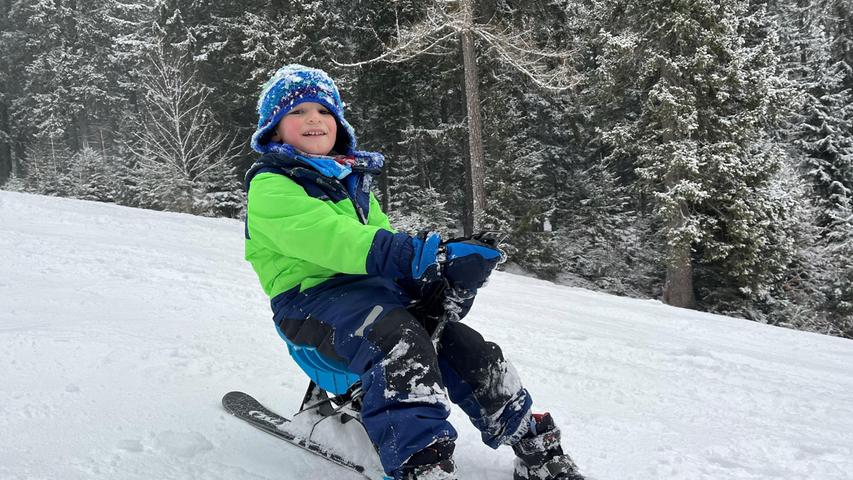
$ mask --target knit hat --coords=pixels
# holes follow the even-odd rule
[[[343,114],[344,106],[338,90],[333,81],[324,71],[297,64],[292,64],[281,67],[264,86],[257,106],[259,118],[257,128],[251,139],[251,148],[260,153],[265,153],[271,150],[270,140],[279,122],[288,112],[301,103],[312,102],[321,104],[331,112],[338,124],[337,137],[333,150],[339,154],[350,155],[355,152],[356,138],[353,128],[345,119]]]

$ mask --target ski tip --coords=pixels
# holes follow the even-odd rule
[[[227,407],[229,403],[231,403],[235,400],[240,398],[244,398],[248,396],[246,393],[238,391],[232,391],[225,394],[222,398],[222,404]]]

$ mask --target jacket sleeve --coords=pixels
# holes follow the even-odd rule
[[[341,273],[381,275],[391,278],[411,276],[412,241],[408,235],[390,232],[376,225],[364,225],[354,218],[339,214],[332,207],[322,200],[309,196],[301,186],[285,176],[273,173],[261,173],[252,179],[248,195],[247,226],[250,240],[263,247],[289,257],[301,259]]]
[[[397,234],[397,230],[392,227],[388,217],[382,209],[380,204],[373,193],[371,191],[370,195],[369,218],[368,224],[373,225],[377,225],[384,229]]]

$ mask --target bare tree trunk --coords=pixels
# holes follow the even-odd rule
[[[427,165],[421,153],[420,142],[416,142],[416,155],[417,163],[421,180],[421,184],[423,188],[428,189],[432,187]]]
[[[78,113],[76,118],[77,124],[77,129],[79,138],[78,143],[81,150],[89,146],[89,119],[85,109]]]
[[[0,61],[0,66],[6,70],[2,77],[3,82],[0,86],[4,94],[0,96],[0,186],[9,178],[13,171],[13,164],[11,142],[12,141],[10,128],[9,113],[9,103],[11,80],[11,69],[7,62],[6,58]],[[9,0],[0,0],[0,31],[5,31],[8,24],[8,17],[11,5]]]
[[[8,106],[4,100],[0,100],[0,186],[11,177],[13,170],[12,157],[10,123],[8,113]]]
[[[798,0],[797,5],[797,9],[799,13],[797,20],[797,24],[800,35],[808,35],[804,33],[805,31],[805,12],[807,7],[804,0]],[[801,65],[805,65],[807,61],[808,50],[805,42],[800,42],[799,48],[800,52],[799,58]]]
[[[680,243],[669,254],[669,260],[663,294],[663,301],[669,305],[686,308],[694,308],[695,300],[693,284],[693,273],[690,244]],[[670,221],[670,231],[680,229],[683,225],[687,209],[685,205],[681,205],[678,211]]]
[[[389,178],[391,174],[391,164],[387,164],[384,168],[383,174],[378,177],[379,183],[379,189],[381,193],[381,207],[383,212],[390,213],[390,197]]]
[[[675,264],[671,264],[667,269],[666,278],[663,295],[663,300],[666,304],[678,307],[691,308],[695,307],[695,301],[693,289],[693,271],[691,263],[689,259],[685,260],[680,260]]]
[[[466,199],[466,203],[470,210],[465,214],[464,235],[470,235],[481,229],[481,222],[486,206],[485,175],[485,168],[478,83],[479,79],[474,48],[474,41],[471,32],[471,27],[473,23],[473,8],[471,0],[465,0],[463,7],[465,11],[464,22],[465,27],[460,33],[464,67],[466,106],[469,137],[469,155],[466,164]]]

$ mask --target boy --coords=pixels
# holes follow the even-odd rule
[[[448,323],[433,345],[428,318],[418,300],[437,282],[445,282],[454,291],[469,291],[459,315],[464,317],[476,293],[501,258],[498,250],[474,240],[443,241],[434,232],[413,237],[394,231],[370,189],[372,176],[379,173],[384,158],[379,154],[356,150],[356,133],[344,117],[343,105],[334,82],[323,71],[292,64],[280,69],[265,86],[258,103],[259,125],[252,137],[252,148],[263,155],[247,174],[248,199],[246,229],[246,254],[271,302],[277,328],[292,344],[313,347],[323,356],[343,363],[361,379],[363,391],[361,419],[387,474],[395,479],[457,479],[452,457],[456,432],[447,420],[450,401],[462,406],[489,446],[511,445],[517,454],[515,479],[582,480],[570,458],[561,451],[558,430],[549,414],[531,415],[531,399],[497,345],[486,341],[470,327],[458,322]],[[447,258],[439,262],[439,252]]]

